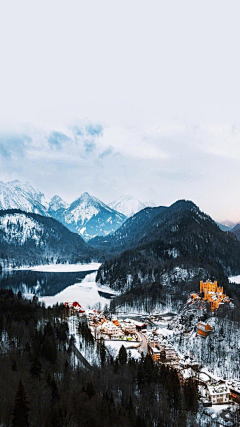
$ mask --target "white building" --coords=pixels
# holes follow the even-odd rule
[[[123,323],[122,324],[122,330],[125,332],[123,333],[130,334],[136,334],[136,327],[134,323],[129,319],[125,319]]]
[[[101,327],[101,332],[102,332],[108,335],[113,339],[119,339],[122,334],[120,330],[114,323],[110,321],[107,321],[103,323]]]
[[[229,402],[229,387],[224,383],[217,383],[215,384],[207,384],[207,395],[209,399],[210,400],[211,400],[213,404],[221,404]]]

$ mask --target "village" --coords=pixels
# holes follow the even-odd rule
[[[219,287],[217,282],[200,282],[199,292],[192,293],[181,313],[167,313],[163,314],[137,317],[118,316],[92,309],[84,311],[78,302],[65,303],[66,308],[75,313],[80,317],[86,318],[94,340],[99,341],[119,343],[126,346],[126,350],[138,352],[139,357],[149,354],[155,363],[164,364],[177,370],[180,378],[183,382],[193,378],[198,382],[199,398],[205,408],[214,405],[224,405],[232,403],[240,404],[240,380],[228,380],[212,374],[207,368],[200,365],[189,352],[182,354],[174,343],[173,337],[189,339],[193,334],[201,340],[206,340],[214,331],[214,313],[226,304],[230,309],[233,305],[228,296],[224,294],[223,287]],[[202,320],[208,308],[210,315],[206,320]]]

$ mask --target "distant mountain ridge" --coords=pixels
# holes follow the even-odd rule
[[[222,231],[232,231],[233,229],[237,224],[231,221],[227,220],[226,220],[222,222],[221,223],[217,222],[216,223]]]
[[[60,196],[56,195],[54,196],[53,196],[49,204],[48,208],[48,212],[55,212],[61,209],[65,210],[66,209],[70,206],[70,204],[64,201]]]
[[[119,212],[123,214],[127,217],[131,217],[132,216],[136,213],[147,207],[154,206],[154,202],[145,203],[132,196],[128,195],[123,195],[118,199],[110,203],[109,206]]]

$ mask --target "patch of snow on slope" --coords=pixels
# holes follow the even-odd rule
[[[169,256],[173,256],[171,257],[176,258],[179,256],[180,256],[180,255],[179,251],[175,248],[171,248],[173,249],[168,249],[167,251]]]
[[[5,234],[3,237],[5,241],[12,243],[15,241],[22,246],[28,239],[34,239],[36,244],[39,244],[42,235],[44,231],[42,226],[40,226],[38,222],[28,217],[23,214],[7,214],[0,218],[0,228]]]
[[[235,283],[240,284],[240,275],[236,276],[229,277],[230,284],[231,283]]]
[[[161,281],[162,285],[169,285],[173,282],[185,281],[191,279],[201,271],[205,271],[202,269],[187,269],[179,267],[176,267],[172,269],[170,273],[164,273],[161,278]]]

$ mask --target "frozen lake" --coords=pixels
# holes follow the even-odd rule
[[[78,301],[84,309],[88,308],[100,303],[102,307],[106,304],[109,304],[111,299],[116,293],[106,286],[98,286],[96,281],[97,270],[101,264],[95,263],[90,264],[80,264],[72,265],[64,264],[40,266],[23,269],[13,270],[4,270],[0,276],[0,288],[11,288],[15,292],[21,291],[26,297],[32,297],[34,294],[38,296],[40,301],[44,301],[47,306],[68,301],[69,302]]]
[[[93,272],[95,273],[87,274],[85,277],[80,283],[76,283],[66,288],[61,292],[53,296],[44,296],[39,298],[39,300],[44,302],[48,306],[58,303],[71,302],[78,301],[84,309],[91,308],[100,303],[102,309],[106,304],[108,305],[111,299],[115,295],[114,291],[110,288],[106,286],[99,286],[96,282],[96,278],[97,272]]]
[[[86,272],[98,270],[101,265],[100,263],[92,262],[93,263],[85,264],[50,264],[42,265],[31,267],[22,267],[18,269],[15,269],[15,271],[29,271],[48,272],[54,272],[58,273],[65,272],[63,273],[78,272]]]

